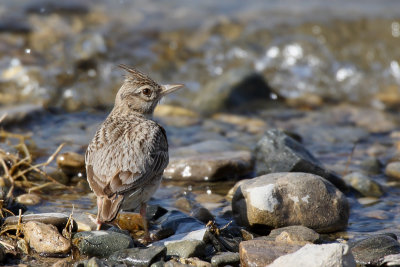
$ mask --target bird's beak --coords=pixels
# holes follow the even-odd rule
[[[180,88],[181,88],[185,86],[182,84],[166,84],[161,86],[163,90],[162,92],[162,96],[164,96],[173,92],[179,89]]]

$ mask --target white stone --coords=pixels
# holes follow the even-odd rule
[[[356,263],[354,258],[348,245],[339,243],[335,243],[331,244],[317,245],[312,244],[308,244],[303,247],[297,251],[293,253],[282,256],[278,258],[272,263],[267,266],[274,267],[289,267],[296,266],[319,267],[355,267]]]
[[[254,207],[260,210],[266,210],[270,212],[273,212],[276,205],[280,203],[278,201],[274,196],[274,184],[269,184],[267,185],[248,189],[247,191],[248,197],[249,195],[250,204]]]

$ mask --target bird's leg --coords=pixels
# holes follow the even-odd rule
[[[98,209],[96,221],[97,226],[96,230],[100,230],[101,228],[102,223],[103,223],[100,219],[100,210],[102,206],[103,199],[101,197],[97,197],[97,205]]]
[[[150,235],[148,230],[148,226],[146,218],[146,211],[147,205],[146,203],[142,203],[140,207],[140,215],[141,215],[144,228],[145,234],[144,238],[143,238],[145,242],[150,242],[151,240]]]

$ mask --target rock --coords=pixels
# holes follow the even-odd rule
[[[96,230],[97,226],[94,219],[95,219],[95,216],[87,213],[82,213],[84,212],[80,213],[73,214],[74,220],[77,224],[77,231],[80,232],[87,231],[91,231]]]
[[[320,235],[313,230],[303,226],[299,225],[289,226],[276,229],[273,229],[268,236],[268,240],[280,242],[285,242],[291,244],[297,244],[312,243],[316,243],[320,241]]]
[[[204,228],[204,224],[198,220],[194,218],[189,216],[182,212],[176,210],[172,210],[167,213],[160,218],[155,223],[160,224],[162,229],[172,229],[175,234],[186,233],[191,232],[191,231]]]
[[[23,232],[26,240],[30,247],[38,253],[53,254],[63,254],[68,253],[71,249],[71,245],[70,241],[62,236],[58,231],[56,227],[52,225],[48,225],[43,223],[34,221],[31,221],[24,224],[23,228]]]
[[[191,156],[179,157],[172,157],[167,168],[164,170],[164,177],[168,179],[179,180],[202,181],[217,181],[223,179],[234,179],[250,173],[253,168],[253,161],[251,153],[247,151],[222,151],[224,152],[205,153]]]
[[[239,266],[240,260],[240,255],[239,253],[227,252],[223,252],[212,257],[211,260],[211,265],[214,267],[220,267],[229,265],[230,266]]]
[[[81,254],[89,256],[104,257],[108,257],[113,253],[120,250],[128,248],[133,246],[133,242],[132,238],[124,234],[115,232],[107,231],[93,231],[89,232],[81,232],[74,234],[72,242],[79,250]]]
[[[381,265],[379,266],[400,266],[400,254],[391,254],[393,255],[388,255],[384,257],[382,261],[380,263]]]
[[[398,241],[393,236],[393,234],[378,234],[380,235],[375,235],[362,240],[355,243],[351,245],[351,250],[358,264],[373,264],[378,262],[387,255],[400,253],[400,245]]]
[[[342,191],[346,191],[346,186],[343,180],[335,174],[326,170],[320,161],[315,158],[305,147],[284,133],[278,130],[269,130],[259,141],[256,146],[255,152],[256,162],[256,171],[257,175],[279,172],[303,172],[315,174],[321,176],[331,182]]]
[[[210,221],[214,221],[215,219],[214,217],[209,210],[205,208],[200,206],[195,208],[191,211],[190,216],[191,216],[206,224]]]
[[[85,260],[80,261],[75,263],[73,266],[76,267],[114,267],[112,266],[126,267],[126,265],[116,265],[112,262],[103,260],[96,257],[92,257],[92,258]],[[70,264],[65,267],[67,267],[71,266],[71,264]]]
[[[204,228],[197,230],[196,230],[189,232],[177,234],[171,236],[154,243],[151,245],[166,245],[173,242],[177,242],[185,240],[192,240],[204,241],[206,238],[208,229],[205,226]]]
[[[265,266],[273,262],[274,260],[283,255],[294,252],[302,247],[299,245],[292,245],[283,243],[279,243],[271,241],[261,240],[250,240],[241,242],[239,248],[240,258],[240,262],[242,267],[248,267]]]
[[[147,248],[130,248],[117,251],[112,254],[109,258],[109,260],[125,264],[129,266],[149,266],[154,263],[163,260],[166,254],[167,249],[163,246],[151,246]]]
[[[358,203],[360,203],[361,205],[370,206],[368,205],[373,205],[381,201],[380,200],[379,198],[369,197],[361,197],[357,199]]]
[[[70,176],[76,175],[80,173],[85,173],[85,160],[83,155],[73,152],[64,152],[66,153],[59,154],[57,157],[57,164],[62,170],[64,172],[68,175],[72,175]]]
[[[183,240],[181,241],[171,242],[166,245],[167,249],[167,256],[176,256],[184,258],[195,257],[203,257],[205,252],[205,247],[206,245],[203,241],[199,240]]]
[[[367,176],[361,173],[357,172],[353,172],[344,176],[343,179],[351,186],[361,194],[366,197],[376,197],[378,198],[383,195],[383,192],[381,186]]]
[[[22,221],[20,222],[25,223],[33,221],[42,223],[46,224],[50,224],[55,226],[60,230],[64,229],[68,221],[69,217],[69,216],[62,213],[42,213],[40,214],[34,214],[22,215]],[[5,219],[4,224],[5,225],[17,225],[19,220],[19,216],[10,216]],[[77,226],[76,222],[74,222],[73,231],[77,231]]]
[[[385,174],[390,177],[393,178],[400,179],[400,162],[399,161],[388,163],[385,169]]]
[[[373,157],[369,157],[371,158],[367,158],[361,161],[360,166],[362,169],[364,171],[371,174],[378,174],[381,172],[382,164],[379,160],[380,159]]]
[[[192,209],[193,208],[190,200],[186,197],[182,196],[177,199],[176,200],[174,204],[175,207],[186,212],[190,212]]]
[[[335,187],[329,182],[321,177],[313,174],[303,173],[274,173],[250,179],[240,185],[236,191],[232,200],[232,208],[235,221],[240,225],[246,226],[263,233],[267,233],[269,229],[293,225],[302,225],[312,229],[320,233],[332,232],[342,230],[346,228],[349,216],[349,205],[345,196]]]
[[[336,243],[334,244],[330,244],[318,245],[308,244],[303,247],[295,252],[287,255],[282,256],[275,260],[268,266],[275,267],[287,267],[298,266],[321,267],[334,267],[338,266],[349,267],[355,267],[356,263],[348,245],[344,244]]]
[[[41,199],[39,195],[31,193],[27,194],[24,194],[20,195],[16,198],[17,202],[18,202],[25,205],[36,205],[40,203]]]
[[[64,259],[60,260],[56,262],[52,265],[50,266],[53,267],[68,267],[72,265],[71,260],[69,259]]]
[[[263,107],[271,100],[271,89],[261,75],[249,72],[247,68],[235,68],[224,73],[215,79],[211,79],[197,95],[193,102],[193,106],[200,112],[204,114],[212,114],[219,111],[229,110],[235,108],[236,111],[241,106],[253,104],[253,108],[256,101]]]

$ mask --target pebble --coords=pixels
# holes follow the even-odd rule
[[[39,195],[31,193],[27,193],[29,194],[25,194],[19,195],[16,199],[16,201],[22,204],[27,205],[36,205],[40,203],[41,201],[41,199]]]
[[[55,226],[46,224],[39,222],[34,221],[30,221],[23,225],[23,231],[25,238],[29,245],[34,250],[39,253],[54,254],[63,254],[68,253],[71,249],[71,245],[70,241],[62,236],[59,232]]]
[[[211,264],[213,267],[232,266],[239,266],[240,262],[240,255],[239,253],[229,252],[223,252],[212,257],[211,260]]]
[[[266,122],[260,119],[237,115],[225,113],[218,113],[214,115],[213,114],[212,118],[219,121],[232,124],[242,128],[246,131],[250,133],[256,134],[260,133],[264,131],[266,127]]]
[[[387,165],[385,169],[385,174],[391,178],[400,179],[400,161],[395,161],[397,162],[392,162],[388,164]]]
[[[127,235],[121,233],[109,231],[105,231],[99,230],[101,231],[79,232],[73,235],[72,243],[78,248],[80,253],[87,256],[106,257],[117,251],[128,248],[133,246],[133,241],[131,237]]]
[[[381,201],[380,200],[379,198],[369,197],[362,197],[357,199],[358,203],[360,203],[361,205],[370,206],[368,205],[373,205]]]
[[[348,267],[356,267],[356,263],[349,247],[347,244],[333,243],[335,244],[326,244],[320,245],[308,244],[303,247],[295,252],[287,255],[282,256],[273,261],[274,262],[268,266],[272,267],[289,267],[296,266],[319,267],[333,267],[337,266]]]
[[[232,201],[232,208],[234,219],[238,224],[256,229],[261,233],[265,233],[271,228],[294,225],[302,225],[321,233],[335,232],[346,228],[349,216],[349,206],[346,196],[326,180],[319,176],[307,173],[273,173],[248,180],[240,185],[236,191]]]
[[[77,175],[80,173],[85,173],[85,160],[83,155],[73,152],[66,152],[61,154],[60,153],[57,157],[57,161],[56,159],[58,165],[62,170],[65,173],[70,176]]]
[[[174,210],[172,210],[167,213],[161,217],[155,222],[160,225],[161,225],[161,229],[171,229],[175,234],[186,233],[191,232],[195,230],[204,228],[204,224],[198,220],[180,211]]]
[[[215,219],[215,218],[208,209],[201,206],[195,208],[190,212],[190,216],[191,216],[206,224],[210,221],[214,221]]]
[[[114,252],[109,258],[109,260],[125,264],[129,266],[136,266],[140,267],[149,266],[154,263],[159,261],[164,260],[165,256],[166,256],[167,248],[163,246],[151,246],[147,248],[132,248],[124,249]]]
[[[61,213],[43,213],[39,214],[34,214],[22,215],[21,223],[25,223],[33,221],[42,223],[46,224],[50,224],[55,226],[60,230],[62,230],[66,225],[68,221],[69,217],[68,215]],[[17,225],[19,220],[19,216],[10,216],[5,219],[4,224],[5,225],[10,225],[8,226]],[[76,222],[74,222],[73,231],[77,231],[77,226]]]
[[[320,161],[317,159],[301,144],[281,131],[277,130],[268,130],[265,134],[258,142],[255,149],[256,165],[256,171],[257,175],[280,172],[303,172],[312,173],[323,177],[332,183],[342,191],[346,191],[347,188],[345,182],[335,174],[325,169]]]
[[[184,258],[195,257],[203,257],[205,252],[205,248],[206,244],[203,241],[199,240],[181,240],[183,241],[170,242],[166,244],[167,250],[167,256],[176,256]]]
[[[344,176],[343,178],[347,183],[361,194],[366,197],[374,197],[378,198],[383,195],[383,191],[381,186],[376,182],[371,179],[367,176],[359,172],[354,172]]]
[[[267,240],[275,241],[280,242],[285,242],[291,244],[299,244],[312,243],[316,243],[320,241],[320,236],[318,233],[311,229],[301,225],[297,225],[293,226],[289,226],[275,229],[273,229],[270,233],[267,238]]]
[[[389,234],[380,234],[372,236],[357,242],[351,245],[351,249],[354,256],[358,264],[375,264],[379,262],[383,258],[388,255],[400,253],[400,245],[396,238],[395,239],[396,235],[388,233]]]
[[[283,255],[294,252],[302,247],[299,245],[293,245],[271,241],[263,240],[250,240],[241,242],[239,247],[240,259],[241,266],[246,267],[252,267],[265,266],[273,262],[274,260]]]
[[[202,181],[216,181],[224,179],[235,179],[250,173],[253,168],[253,159],[251,153],[247,151],[222,151],[224,152],[204,153],[192,156],[176,157],[171,157],[168,165],[164,172],[164,177],[168,179],[179,180]]]

